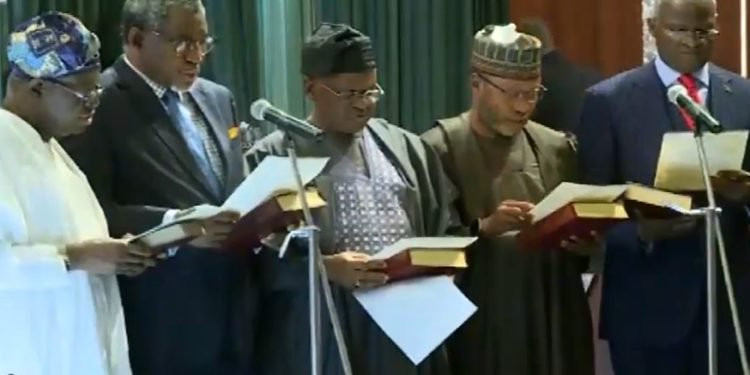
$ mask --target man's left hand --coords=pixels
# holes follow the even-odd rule
[[[216,215],[202,221],[202,225],[204,230],[204,235],[194,240],[190,243],[193,246],[200,248],[211,248],[216,249],[221,248],[222,244],[228,237],[237,222],[240,218],[239,212],[229,210],[220,212]]]
[[[592,231],[589,236],[581,238],[574,236],[569,237],[567,240],[563,240],[560,244],[561,248],[578,255],[585,256],[590,256],[595,254],[601,247],[603,243],[602,237],[596,232]]]
[[[750,180],[747,178],[743,178],[729,171],[720,171],[717,175],[711,177],[711,182],[716,192],[724,198],[733,202],[740,203],[746,203],[750,202]]]

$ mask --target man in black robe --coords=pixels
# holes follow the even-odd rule
[[[329,163],[314,183],[329,205],[315,213],[316,224],[321,228],[320,244],[329,278],[332,283],[334,301],[340,318],[354,375],[440,375],[449,373],[445,350],[440,346],[419,365],[414,365],[373,321],[352,294],[352,289],[378,286],[387,282],[381,262],[369,261],[369,256],[402,238],[418,236],[439,236],[445,233],[451,221],[449,205],[449,186],[436,153],[417,136],[373,116],[377,101],[385,93],[377,81],[377,69],[370,38],[346,25],[322,24],[305,43],[302,56],[302,72],[305,77],[305,93],[315,106],[307,121],[324,131],[324,140],[317,142],[294,138],[300,157],[330,157]],[[259,344],[263,374],[310,374],[308,322],[308,294],[306,260],[289,258],[280,260],[275,252],[264,249],[262,253],[263,324]],[[336,345],[326,311],[322,308],[322,342],[323,374],[330,375],[342,374]],[[285,155],[287,144],[284,134],[277,132],[258,142],[249,153],[249,164],[254,167],[267,155]]]

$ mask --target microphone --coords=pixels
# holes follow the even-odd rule
[[[668,90],[667,95],[670,102],[683,109],[695,120],[697,126],[704,125],[712,133],[718,133],[724,130],[723,129],[722,125],[701,105],[695,102],[688,94],[687,90],[683,85],[678,84],[671,86]]]
[[[306,139],[318,140],[322,137],[323,131],[305,121],[292,116],[275,107],[265,99],[259,99],[252,103],[250,110],[252,117],[260,121],[267,121],[274,124],[281,130],[288,133],[292,133]]]

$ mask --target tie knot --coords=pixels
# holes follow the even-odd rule
[[[164,93],[161,99],[164,103],[177,102],[179,101],[179,95],[175,90],[171,89],[167,89]]]
[[[697,89],[697,84],[695,79],[693,75],[689,74],[683,74],[678,78],[678,82],[690,91]]]

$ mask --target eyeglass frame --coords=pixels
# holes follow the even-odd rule
[[[502,87],[492,81],[482,73],[476,72],[475,73],[480,79],[488,84],[495,89],[502,93],[502,94],[514,99],[522,99],[528,102],[532,103],[536,103],[540,101],[548,91],[546,87],[540,84],[535,90],[531,91],[512,91]],[[528,93],[532,92],[536,93],[536,98],[532,98],[524,97],[524,93]]]
[[[77,98],[86,108],[90,109],[94,109],[98,107],[100,103],[101,97],[104,89],[101,85],[97,85],[95,89],[89,91],[85,94],[71,88],[62,82],[52,79],[47,78],[42,80],[48,82],[49,82],[63,89]]]
[[[173,46],[174,52],[178,55],[184,56],[185,52],[188,51],[188,46],[192,49],[201,48],[195,46],[204,43],[204,45],[208,46],[205,51],[197,50],[201,53],[201,57],[204,57],[214,50],[217,40],[214,36],[207,35],[203,42],[181,38],[175,38],[169,37],[164,33],[154,30],[150,30],[153,34],[169,44]]]
[[[714,28],[708,29],[673,29],[665,25],[662,25],[663,30],[668,34],[674,39],[685,40],[689,37],[695,40],[703,42],[708,41],[712,39],[717,37],[720,33],[719,29]]]
[[[331,93],[338,98],[349,101],[353,101],[360,98],[369,100],[376,104],[379,101],[381,97],[385,95],[384,89],[377,83],[375,84],[375,88],[364,90],[354,90],[338,91],[333,89],[322,82],[319,84]]]

